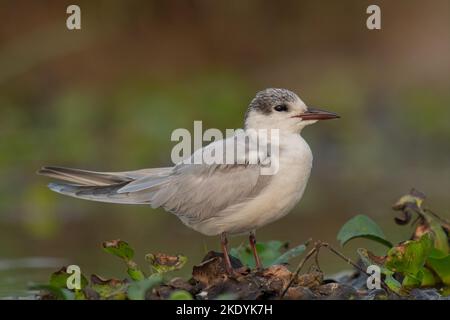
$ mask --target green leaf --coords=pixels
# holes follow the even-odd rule
[[[107,241],[103,242],[103,248],[105,252],[109,253],[125,260],[128,261],[132,259],[134,255],[134,250],[130,247],[128,243],[119,239],[115,240]]]
[[[406,241],[390,249],[387,254],[385,265],[387,268],[394,272],[399,272],[405,276],[404,283],[403,283],[405,287],[413,287],[421,284],[424,273],[424,266],[433,246],[433,241],[430,234],[426,233],[418,240],[414,240]]]
[[[116,279],[103,279],[102,277],[95,275],[91,275],[91,288],[96,291],[99,295],[101,299],[108,300],[124,300],[127,298],[126,294],[129,285],[127,281],[124,281]]]
[[[256,243],[256,249],[263,265],[266,266],[288,263],[291,259],[296,257],[303,253],[306,248],[306,244],[303,244],[287,250],[288,246],[287,242],[273,240],[268,242],[260,243]],[[242,245],[236,248],[232,248],[230,252],[231,255],[238,258],[243,264],[251,268],[255,268],[255,263],[252,250],[249,245]]]
[[[170,296],[169,295],[169,300],[193,300],[193,298],[191,294],[187,291],[183,290],[179,290],[172,292]]]
[[[127,266],[128,266],[127,271],[128,274],[132,280],[139,281],[145,279],[145,276],[143,272],[139,269],[134,261],[128,261]]]
[[[85,294],[84,290],[75,290],[74,295],[74,299],[77,300],[87,300],[87,298]]]
[[[292,259],[302,254],[306,249],[306,245],[302,244],[290,249],[277,258],[276,258],[274,262],[271,263],[271,265],[283,264],[287,263]]]
[[[274,240],[266,242],[261,242],[256,244],[256,249],[263,265],[266,266],[272,265],[286,250],[288,246],[288,243]],[[249,245],[242,245],[236,248],[232,248],[230,252],[231,255],[238,258],[243,264],[251,268],[255,268],[255,263],[252,251]]]
[[[446,285],[450,285],[450,255],[447,255],[441,251],[437,249],[433,249],[430,254],[427,260],[427,265],[438,275],[442,282]]]
[[[161,283],[163,279],[161,274],[157,273],[156,273],[147,278],[140,281],[133,282],[128,288],[127,295],[128,295],[128,299],[133,300],[144,300],[145,298],[146,292]]]
[[[184,266],[187,261],[187,257],[182,255],[171,256],[166,254],[160,253],[154,254],[148,254],[144,257],[150,264],[152,269],[158,273],[164,273],[180,269]]]
[[[422,212],[432,233],[433,233],[434,241],[434,247],[439,250],[446,254],[450,253],[449,252],[449,240],[440,222],[436,220],[436,219],[426,212]]]
[[[386,284],[389,289],[396,293],[400,295],[405,295],[408,293],[403,290],[402,285],[393,277],[395,273],[384,266],[385,261],[385,257],[379,257],[375,255],[366,249],[362,248],[358,248],[357,252],[366,268],[371,265],[376,265],[380,267],[381,273],[385,275],[384,283]]]
[[[420,286],[423,287],[432,287],[439,283],[439,278],[438,280],[434,273],[427,268],[423,268],[423,275],[422,280]]]
[[[384,234],[381,229],[373,220],[368,217],[364,215],[358,215],[348,220],[340,230],[337,236],[338,241],[340,241],[342,247],[349,241],[355,238],[365,238],[373,240],[382,244],[388,247],[392,247],[392,243],[387,240]]]
[[[402,282],[402,286],[405,288],[413,288],[420,287],[423,279],[423,274],[424,274],[422,270],[421,270],[414,276],[405,275],[405,276]]]
[[[225,292],[226,293],[222,293],[216,296],[215,300],[237,300],[239,297],[237,293]]]
[[[446,286],[448,287],[445,287],[441,288],[440,292],[442,296],[446,297],[450,296],[450,287]]]
[[[141,271],[137,265],[132,259],[134,256],[134,250],[130,247],[128,243],[119,239],[115,240],[103,242],[103,248],[105,252],[109,253],[118,257],[124,260],[127,265],[127,272],[131,279],[136,281],[143,280],[145,277],[144,273]]]
[[[44,284],[36,284],[30,286],[30,290],[34,290],[45,291],[49,293],[58,300],[74,300],[75,298],[75,293],[67,289],[50,285]]]
[[[401,218],[396,218],[397,223],[402,224],[408,223],[411,218],[411,212],[415,212],[420,216],[419,223],[416,229],[415,236],[419,236],[424,233],[431,231],[434,237],[434,247],[447,254],[449,253],[449,241],[446,233],[444,230],[445,221],[435,214],[428,210],[422,207],[425,196],[422,192],[412,189],[410,193],[400,198],[393,207],[394,210],[402,211],[405,217]]]

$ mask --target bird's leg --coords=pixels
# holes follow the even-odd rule
[[[224,233],[222,233],[220,237],[222,250],[225,262],[225,264],[226,270],[229,275],[232,275],[233,273],[233,267],[232,267],[230,258],[228,252],[228,247],[227,249],[228,242],[225,231]]]
[[[256,238],[254,232],[250,232],[249,238],[249,242],[253,253],[257,270],[261,270],[262,269],[262,265],[259,257],[257,252],[256,245]]]

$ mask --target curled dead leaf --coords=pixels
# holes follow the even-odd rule
[[[395,217],[394,219],[396,223],[400,225],[404,225],[408,224],[411,220],[414,212],[418,213],[420,217],[421,215],[420,211],[423,202],[426,198],[425,194],[413,188],[408,194],[401,197],[392,207],[396,211],[400,211],[402,215],[401,217]]]
[[[161,273],[180,269],[184,266],[187,261],[187,257],[182,255],[178,255],[174,256],[162,253],[156,253],[154,254],[150,253],[145,256],[145,259],[149,262],[151,266],[156,272]]]

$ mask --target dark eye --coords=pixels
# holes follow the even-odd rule
[[[288,107],[284,104],[280,104],[282,105],[278,105],[274,107],[274,111],[275,110],[278,112],[283,112],[288,111]]]

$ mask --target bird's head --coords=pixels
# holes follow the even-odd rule
[[[308,107],[305,104],[296,94],[286,89],[268,88],[257,93],[248,108],[245,117],[245,129],[278,129],[282,132],[289,133],[300,133],[305,126],[315,123],[320,120],[340,118],[337,114],[322,110]]]

